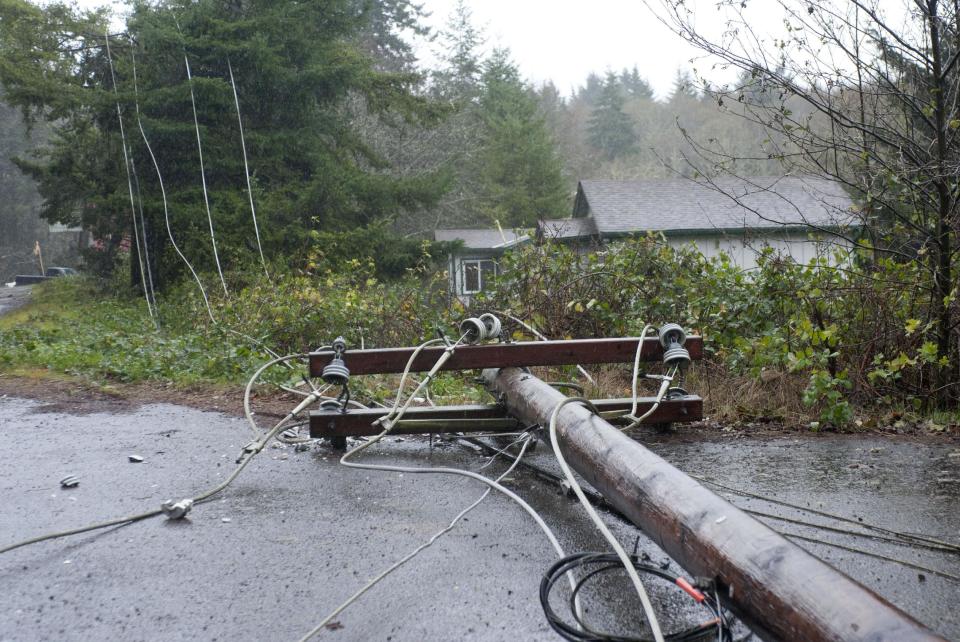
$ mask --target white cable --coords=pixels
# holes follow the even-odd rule
[[[549,338],[537,330],[537,329],[518,318],[504,311],[494,310],[495,313],[505,317],[517,323],[522,327],[526,329],[536,338],[542,341],[549,341]],[[594,379],[581,365],[577,364],[576,367],[578,370],[590,384],[597,385]]]
[[[672,374],[664,376],[661,380],[661,384],[657,395],[653,404],[642,416],[638,417],[636,415],[638,404],[638,393],[639,365],[643,345],[646,335],[653,326],[645,324],[640,336],[634,360],[632,379],[632,404],[630,413],[622,416],[633,421],[630,424],[620,429],[624,431],[630,430],[642,424],[643,421],[653,414],[659,406],[671,383],[678,369],[674,368]]]
[[[252,193],[252,188],[242,121],[237,91],[231,62],[229,57],[227,58],[229,75],[234,98],[238,122],[245,172],[249,201],[258,249],[265,274],[269,281],[270,277],[266,264],[261,244],[258,223],[256,215]]]
[[[146,267],[147,281],[149,285],[152,303],[157,313],[156,321],[159,325],[159,309],[156,301],[155,284],[152,272],[147,235],[147,229],[144,215],[141,189],[133,155],[131,153],[130,160],[130,164],[137,196],[138,211],[143,238],[144,262]]]
[[[302,359],[310,356],[304,353],[298,353],[275,358],[267,362],[260,367],[248,381],[244,391],[243,406],[245,416],[250,426],[255,439],[259,439],[262,434],[254,419],[250,404],[250,397],[253,386],[262,373],[270,367],[276,364],[283,363],[295,359]]]
[[[663,376],[659,390],[654,402],[650,408],[640,417],[636,417],[632,414],[625,416],[629,419],[633,419],[632,423],[620,429],[624,431],[630,430],[640,425],[645,420],[655,412],[661,403],[674,377],[676,370],[672,374]]]
[[[645,338],[652,326],[648,324],[645,324],[641,333],[635,354],[632,378],[632,395],[633,399],[631,409],[629,416],[633,417],[636,414],[638,402],[638,391],[639,365],[643,346]]]
[[[459,469],[443,467],[428,468],[420,467],[406,467],[376,464],[362,464],[348,461],[349,458],[382,440],[402,418],[407,409],[420,390],[429,384],[436,373],[450,357],[466,336],[465,334],[454,344],[448,346],[402,407],[400,405],[403,386],[409,374],[415,359],[425,347],[444,340],[438,339],[427,341],[416,348],[409,358],[398,386],[398,395],[390,411],[376,422],[385,427],[381,433],[364,443],[345,453],[340,459],[340,463],[345,466],[358,469],[417,474],[448,474],[464,476],[481,482],[499,491],[514,501],[527,512],[543,532],[560,558],[567,556],[553,532],[540,515],[524,500],[511,490],[488,478],[473,472]],[[572,589],[576,586],[576,580],[571,570],[567,575]],[[582,614],[579,598],[575,598],[575,605],[578,613]]]
[[[140,116],[135,66],[134,67],[134,78],[135,100],[138,126],[157,174],[162,197],[166,227],[170,241],[176,252],[186,265],[197,283],[204,301],[208,315],[212,323],[216,324],[207,295],[200,279],[192,265],[180,249],[175,240],[171,229],[167,199],[159,165],[147,138]]]
[[[143,290],[149,314],[154,323],[155,327],[159,328],[154,310],[150,300],[150,295],[148,291],[144,266],[144,261],[141,249],[130,167],[130,161],[127,150],[127,144],[124,129],[117,85],[109,42],[109,30],[105,34],[106,52],[110,71],[122,145],[125,168],[127,179],[134,237]],[[144,235],[144,244],[146,240]]]
[[[372,579],[326,617],[313,629],[301,638],[299,642],[306,642],[321,631],[331,620],[342,612],[383,579],[430,546],[442,536],[454,528],[461,519],[485,500],[493,489],[488,487],[479,498],[455,516],[448,525],[436,533],[427,541],[419,546]],[[529,433],[520,451],[509,468],[496,479],[494,483],[499,483],[513,471],[520,462],[533,438]]]
[[[656,642],[664,642],[664,637],[660,627],[652,604],[636,569],[629,556],[601,519],[585,495],[561,453],[557,436],[557,419],[561,409],[571,403],[590,404],[587,400],[579,398],[567,398],[556,405],[551,415],[549,425],[550,439],[558,462],[568,482],[591,519],[617,554],[633,584],[639,597]]]
[[[219,259],[212,218],[205,175],[202,147],[191,71],[188,58],[184,50],[184,58],[190,93],[191,103],[196,135],[201,176],[204,201],[209,227],[214,257],[216,266],[225,296],[229,296]],[[177,26],[179,32],[179,23]]]

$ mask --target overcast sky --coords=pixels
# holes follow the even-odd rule
[[[475,24],[487,34],[487,50],[497,46],[509,47],[525,78],[537,85],[551,79],[564,94],[583,83],[589,72],[603,73],[607,69],[618,70],[635,65],[660,96],[668,93],[678,66],[690,69],[689,59],[697,53],[658,22],[640,0],[469,0]],[[435,29],[443,29],[457,0],[420,0],[430,16],[426,22]],[[428,64],[433,61],[430,44],[418,47],[418,54]],[[112,3],[108,0],[78,0],[79,5],[90,8]],[[713,2],[701,2],[709,7]]]
[[[706,71],[711,62],[701,60],[693,64],[689,61],[699,53],[659,22],[641,0],[468,0],[475,26],[483,30],[487,36],[486,50],[501,46],[509,48],[523,75],[535,85],[551,79],[564,95],[583,83],[590,72],[602,74],[607,69],[617,71],[635,66],[652,85],[659,98],[668,95],[678,68]],[[783,16],[772,0],[750,2],[751,26],[764,34],[778,30]],[[715,6],[717,0],[687,0],[687,6],[696,8],[696,21],[699,28],[718,33],[722,28]],[[427,22],[433,29],[444,29],[457,0],[420,0],[428,14]],[[435,61],[436,44],[420,43],[417,48],[418,56],[428,65]],[[729,80],[733,74],[714,71],[706,74],[714,83]],[[81,6],[92,7],[111,4],[110,0],[77,0]],[[651,5],[657,6],[660,0],[650,0]]]
[[[589,72],[602,73],[608,69],[617,70],[635,65],[661,95],[669,92],[677,67],[690,68],[689,59],[697,53],[656,19],[640,0],[473,0],[470,4],[475,24],[487,33],[487,48],[506,45],[528,80],[538,84],[551,79],[564,94],[583,83]],[[434,28],[444,28],[457,0],[424,0],[424,8],[432,13],[429,22]]]

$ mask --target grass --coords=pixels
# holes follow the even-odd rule
[[[198,302],[172,296],[163,301],[164,322],[160,330],[154,327],[142,300],[122,297],[84,278],[57,279],[34,287],[32,299],[26,306],[0,318],[0,372],[10,376],[52,383],[74,381],[89,389],[110,393],[131,384],[162,383],[168,389],[186,394],[240,387],[269,356],[261,347],[231,332],[226,321],[217,326],[208,324]],[[722,364],[706,361],[695,364],[688,373],[685,388],[705,398],[705,415],[724,424],[740,423],[809,426],[819,410],[804,404],[805,375],[765,371],[761,377],[733,373]],[[284,318],[278,309],[260,301],[258,293],[243,292],[236,305],[272,310],[271,314],[232,321],[235,330],[262,338],[269,346],[285,352],[303,349],[281,344],[297,314]],[[938,412],[925,417],[906,411],[895,412],[891,406],[860,408],[846,430],[867,429],[906,421],[936,432],[959,424],[957,412]],[[431,395],[436,404],[487,403],[491,397],[472,380],[475,373],[441,373],[431,386]],[[613,365],[590,369],[598,384],[587,386],[586,395],[594,397],[629,397],[629,367]],[[392,403],[399,375],[356,377],[351,383],[353,398],[367,402]],[[548,381],[582,381],[573,368],[537,369],[537,374]],[[277,367],[267,372],[265,380],[275,383],[295,383],[303,373],[302,369],[287,370]],[[399,338],[373,331],[368,339],[382,340],[386,345],[414,344],[417,338]],[[314,322],[302,320],[299,332],[313,334]],[[346,321],[334,319],[329,325],[351,327]],[[643,386],[641,394],[653,394],[650,386]]]
[[[255,349],[224,337],[219,330],[200,326],[190,330],[179,328],[157,330],[143,309],[144,304],[105,294],[84,278],[51,280],[34,288],[32,301],[22,308],[0,319],[0,368],[7,372],[35,377],[39,374],[76,377],[104,384],[115,382],[166,381],[182,386],[204,383],[240,383],[265,357]]]
[[[163,301],[164,323],[159,331],[149,318],[143,301],[111,294],[84,277],[54,280],[35,286],[31,300],[26,306],[0,318],[0,372],[10,376],[49,382],[74,381],[107,393],[115,386],[152,382],[163,382],[185,392],[199,388],[219,389],[244,385],[255,370],[271,357],[262,348],[230,332],[225,325],[211,326],[205,322],[205,314],[187,304],[177,305],[169,300]],[[481,387],[456,374],[442,373],[432,385],[432,397],[439,403],[477,403],[490,400]],[[399,376],[384,375],[353,379],[352,384],[354,398],[392,404]],[[265,374],[264,380],[275,383],[296,383],[303,371],[274,367]],[[258,330],[240,326],[241,331]]]

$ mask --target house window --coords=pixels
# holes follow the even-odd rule
[[[471,294],[480,292],[489,286],[491,281],[496,275],[496,265],[495,261],[487,259],[471,259],[462,261],[463,286],[462,288],[463,294]]]

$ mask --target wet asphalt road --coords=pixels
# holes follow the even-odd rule
[[[267,449],[218,500],[195,508],[188,521],[173,523],[159,518],[19,549],[0,557],[0,640],[296,640],[366,581],[430,537],[484,491],[477,483],[458,478],[349,470],[337,465],[335,454],[321,447],[300,454],[289,447]],[[240,419],[167,405],[148,405],[130,413],[71,415],[43,412],[40,403],[0,397],[0,502],[0,545],[50,530],[80,525],[157,506],[165,499],[190,496],[223,480],[250,434]],[[540,577],[555,557],[531,520],[506,498],[493,494],[452,531],[338,617],[340,629],[324,631],[318,640],[554,640],[537,600]],[[728,483],[952,540],[960,540],[960,510],[957,505],[960,464],[956,446],[894,442],[870,437],[795,441],[791,439],[695,441],[655,439],[650,447],[681,467]],[[960,585],[940,578],[817,544],[810,548],[949,638],[960,638],[960,620],[954,609]],[[576,505],[525,472],[517,472],[509,485],[543,513],[568,552],[604,548]],[[439,465],[477,469],[485,460],[448,443],[431,449],[426,440],[392,439],[368,458],[414,466]],[[602,599],[590,599],[590,617],[600,625],[629,627],[638,617],[627,585],[611,580]],[[681,593],[657,583],[652,591],[669,628],[704,619]],[[960,558],[835,536],[829,537],[960,574]],[[633,543],[639,531],[608,516],[621,541]],[[82,478],[78,489],[62,490],[57,481],[69,473]],[[638,546],[659,561],[666,557],[642,536]],[[550,455],[540,446],[531,459],[549,467]],[[797,533],[814,532],[804,527],[771,523]],[[499,463],[482,471],[494,475],[505,468]],[[144,463],[129,463],[128,454],[143,455]],[[761,507],[759,502],[736,500],[737,505]]]
[[[30,298],[32,286],[7,287],[0,282],[0,315],[8,313],[26,304]]]

